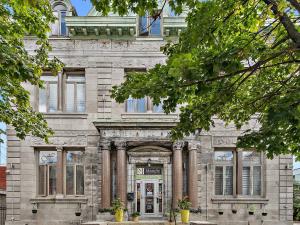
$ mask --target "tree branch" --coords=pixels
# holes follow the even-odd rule
[[[280,21],[284,27],[288,34],[291,40],[295,43],[297,47],[300,47],[300,34],[297,30],[293,23],[290,19],[287,14],[283,12],[283,13],[279,11],[277,3],[273,0],[262,0],[269,6],[271,6],[271,9],[274,15],[279,18]]]

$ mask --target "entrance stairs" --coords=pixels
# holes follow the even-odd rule
[[[175,223],[174,222],[162,221],[151,221],[142,220],[144,221],[135,222],[131,221],[117,222],[112,222],[94,221],[90,222],[82,223],[82,225],[175,225]],[[188,224],[190,225],[217,225],[217,223],[215,223],[204,221],[192,221]],[[189,225],[184,223],[178,222],[177,222],[176,225]]]

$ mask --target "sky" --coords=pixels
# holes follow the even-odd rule
[[[90,10],[92,8],[92,4],[91,4],[90,0],[71,0],[72,5],[75,7],[78,14],[78,16],[83,16],[87,15],[87,14]]]
[[[2,134],[0,136],[2,140],[3,138],[4,143],[0,143],[0,165],[5,164],[6,164],[6,136]],[[5,124],[4,123],[0,123],[0,129],[5,130],[6,128]]]

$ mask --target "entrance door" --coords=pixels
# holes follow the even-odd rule
[[[138,180],[136,184],[137,195],[136,210],[143,216],[161,216],[163,212],[163,188],[162,183],[160,180],[156,179],[157,180]]]

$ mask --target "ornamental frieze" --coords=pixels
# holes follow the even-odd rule
[[[235,147],[237,142],[237,137],[235,136],[213,136],[213,146],[222,147]]]
[[[79,135],[75,136],[65,136],[55,137],[57,136],[51,137],[49,139],[49,143],[47,143],[42,139],[38,137],[32,137],[31,140],[31,146],[42,146],[49,145],[58,146],[56,145],[63,146],[86,146],[87,144],[87,137],[84,135]]]

